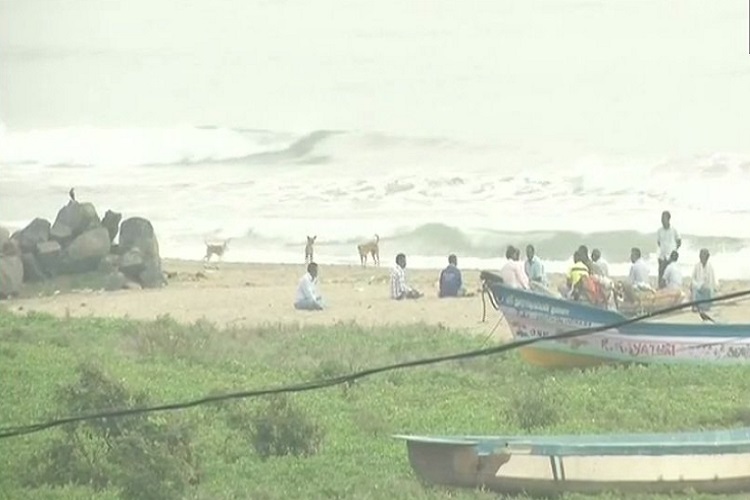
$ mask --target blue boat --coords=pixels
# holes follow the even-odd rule
[[[523,358],[530,363],[547,367],[585,367],[609,363],[705,363],[744,364],[750,362],[750,324],[674,323],[641,321],[591,334],[564,339],[551,339],[523,347],[519,350]],[[515,338],[547,337],[577,329],[606,326],[623,322],[628,319],[619,312],[529,291],[510,287],[498,282],[485,284],[493,305],[506,319]]]
[[[536,436],[421,436],[399,435],[393,437],[406,440],[410,464],[418,476],[428,484],[457,487],[484,488],[507,494],[525,494],[535,496],[552,496],[565,493],[600,493],[610,491],[630,493],[667,493],[691,491],[699,493],[731,493],[750,492],[750,427],[741,429],[684,433]]]

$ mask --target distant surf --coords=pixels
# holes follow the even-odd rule
[[[506,244],[534,244],[551,269],[563,270],[579,243],[600,248],[616,269],[627,270],[628,249],[638,245],[647,255],[655,250],[655,234],[661,210],[670,209],[685,241],[682,263],[688,270],[699,247],[711,248],[721,275],[750,276],[750,226],[746,225],[750,211],[750,161],[738,156],[724,155],[640,161],[617,158],[576,158],[437,137],[401,137],[375,132],[318,130],[305,134],[277,131],[202,126],[161,129],[115,129],[73,128],[1,132],[0,137],[0,223],[16,228],[38,216],[53,218],[72,184],[81,198],[93,201],[103,211],[109,208],[151,218],[158,232],[165,257],[200,258],[204,237],[234,238],[227,260],[299,262],[306,235],[318,234],[316,253],[322,261],[357,264],[356,243],[380,234],[386,263],[395,252],[409,253],[411,265],[420,267],[442,265],[448,253],[458,253],[465,266],[490,267],[500,264]]]

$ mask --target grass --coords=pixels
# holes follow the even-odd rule
[[[189,423],[201,471],[200,483],[189,488],[188,499],[356,498],[361,499],[495,499],[499,496],[483,491],[441,489],[422,485],[409,468],[404,444],[389,437],[395,433],[436,434],[566,433],[697,430],[746,425],[750,406],[750,369],[739,367],[612,367],[586,371],[546,371],[525,365],[514,353],[382,374],[348,385],[288,396],[289,402],[319,430],[315,454],[262,457],[255,451],[247,423],[269,403],[265,398],[182,410],[178,416]],[[152,402],[169,402],[196,398],[206,394],[275,386],[342,374],[353,370],[410,359],[476,349],[482,340],[428,325],[367,329],[349,323],[326,328],[271,325],[259,328],[222,330],[204,321],[184,326],[166,317],[150,322],[108,319],[59,319],[39,314],[16,316],[0,309],[0,421],[3,426],[35,422],[55,415],[59,388],[76,381],[76,367],[82,362],[92,363],[129,390],[146,393]],[[20,481],[34,455],[64,433],[60,428],[0,441],[0,498],[77,499],[123,499],[115,489],[95,490],[87,486],[31,487]],[[596,498],[626,498],[613,494]]]

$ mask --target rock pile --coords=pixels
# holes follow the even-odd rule
[[[94,272],[102,275],[105,290],[128,288],[153,288],[163,286],[166,282],[161,266],[158,243],[152,224],[144,218],[134,217],[122,221],[122,214],[108,210],[101,220],[93,204],[79,202],[71,198],[67,205],[61,208],[52,224],[46,219],[36,218],[24,228],[10,235],[6,229],[0,227],[0,299],[19,294],[23,282],[38,282],[54,278],[61,275]],[[119,244],[114,243],[119,233]]]

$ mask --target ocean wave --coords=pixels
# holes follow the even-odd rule
[[[242,262],[298,264],[302,273],[304,267],[304,242],[293,245],[276,245],[271,242],[250,241],[241,239],[230,242],[230,249],[222,260],[226,262]],[[722,280],[733,279],[750,279],[750,245],[736,250],[719,247],[712,251],[712,260],[717,277]],[[409,251],[384,240],[380,250],[381,267],[387,269],[393,265],[396,253],[402,251],[407,255],[409,268],[439,269],[447,265],[447,256],[450,251],[447,247],[443,254],[437,255],[435,251],[424,254]],[[323,242],[315,247],[315,259],[323,268],[322,272],[325,277],[325,265],[342,265],[359,266],[359,258],[355,246],[350,244],[338,246]],[[456,251],[460,268],[475,269],[499,270],[505,262],[504,256],[495,255],[487,257],[479,257],[474,254]],[[162,254],[166,257],[193,260],[202,258],[204,249],[195,242],[183,243],[166,240],[162,246]],[[612,276],[627,276],[631,263],[619,253],[604,253]],[[683,249],[678,265],[685,277],[689,277],[698,259],[698,250],[694,245],[688,244]],[[568,271],[573,259],[564,257],[557,259],[540,251],[545,270],[550,273],[564,273]],[[646,256],[646,262],[650,268],[652,276],[656,276],[658,266],[656,256],[652,254]]]
[[[625,262],[629,258],[631,247],[639,247],[645,255],[656,253],[656,234],[623,230],[604,232],[541,231],[516,232],[481,228],[466,229],[440,223],[428,223],[412,228],[401,228],[380,234],[381,247],[394,254],[400,252],[428,257],[444,257],[451,253],[482,259],[503,258],[508,244],[523,249],[531,243],[541,257],[556,261],[567,261],[580,245],[585,245],[591,250],[597,248],[610,259]],[[375,236],[364,234],[361,224],[354,224],[348,227],[340,223],[338,227],[339,232],[336,236],[327,238],[322,234],[318,235],[317,248],[324,248],[331,254],[347,254],[360,243],[371,239]],[[699,248],[708,248],[717,253],[731,253],[750,248],[750,240],[732,237],[716,237],[685,234],[683,250],[695,254]],[[291,232],[282,235],[279,231],[266,232],[256,227],[241,235],[249,242],[272,244],[287,248],[299,246],[305,235],[303,231],[279,221],[276,227],[290,228]]]
[[[313,162],[315,157],[311,154],[316,144],[336,132],[322,130],[299,136],[293,134],[252,129],[235,129],[212,126],[185,127],[166,128],[109,128],[78,127],[22,131],[10,131],[0,126],[0,157],[5,165],[117,167],[161,165],[191,165],[203,163],[242,162],[269,162],[286,161],[305,158],[307,162]]]

